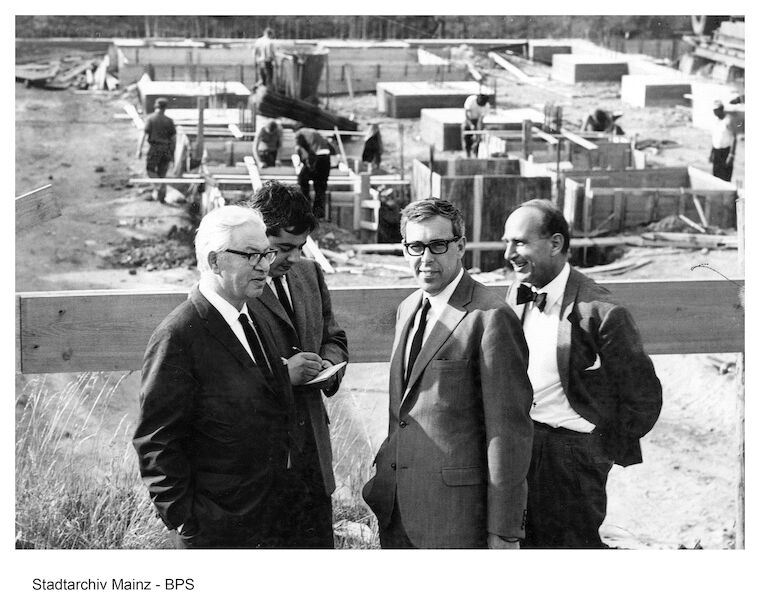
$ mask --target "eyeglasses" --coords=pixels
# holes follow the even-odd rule
[[[271,264],[274,260],[277,254],[277,249],[269,249],[263,252],[250,252],[250,253],[229,249],[224,251],[234,254],[246,257],[251,265],[254,267],[260,264],[262,260],[266,260],[268,264]]]
[[[416,242],[405,243],[403,244],[407,252],[411,256],[422,256],[427,248],[430,250],[431,254],[439,255],[447,252],[450,243],[459,241],[462,236],[457,236],[447,240],[434,240],[430,243]]]

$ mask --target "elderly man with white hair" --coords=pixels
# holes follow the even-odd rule
[[[289,461],[291,424],[293,417],[293,397],[287,371],[275,350],[271,330],[265,321],[246,305],[261,294],[276,251],[269,247],[265,226],[258,211],[237,206],[225,206],[209,212],[201,221],[196,237],[196,253],[201,280],[191,291],[188,299],[167,316],[151,336],[144,359],[140,399],[140,414],[133,440],[138,456],[140,471],[160,517],[170,530],[176,530],[176,546],[182,548],[238,548],[277,547],[281,545],[283,480]]]

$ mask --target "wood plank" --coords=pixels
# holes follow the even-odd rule
[[[52,185],[49,184],[16,197],[15,202],[15,229],[17,234],[29,228],[58,217],[61,215],[61,210],[52,191]]]
[[[252,156],[244,156],[244,162],[248,170],[249,175],[253,190],[256,191],[260,189],[263,185],[258,169]]]
[[[146,344],[152,331],[169,312],[187,298],[187,292],[149,292],[105,290],[23,293],[18,294],[20,318],[20,368],[23,373],[46,373],[106,370],[136,370],[140,368]],[[744,350],[744,314],[739,302],[737,284],[726,280],[694,281],[605,281],[600,284],[611,290],[619,301],[628,306],[641,332],[647,351],[652,354],[679,353],[714,353],[737,352]],[[351,342],[351,362],[377,362],[388,361],[392,345],[396,306],[416,288],[410,287],[332,288],[331,295],[336,318],[346,332]],[[491,286],[502,298],[506,292],[506,284]]]

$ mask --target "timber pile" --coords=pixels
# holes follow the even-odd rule
[[[345,117],[336,115],[310,103],[279,94],[263,86],[259,86],[251,97],[258,113],[265,116],[274,118],[285,117],[298,121],[307,126],[318,129],[332,129],[336,127],[340,130],[354,131],[358,130],[358,123]]]
[[[83,58],[79,56],[68,56],[61,59],[46,62],[17,64],[15,68],[15,80],[23,83],[27,86],[34,86],[54,90],[61,90],[72,86],[79,89],[97,88],[101,89],[106,88],[110,89],[116,88],[118,81],[101,67],[102,62],[92,58]]]

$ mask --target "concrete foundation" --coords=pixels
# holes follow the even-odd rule
[[[419,117],[423,108],[447,108],[462,107],[466,98],[470,95],[481,93],[488,96],[490,102],[494,102],[494,90],[474,82],[448,82],[440,83],[418,82],[390,82],[388,83],[377,83],[376,87],[378,111],[394,118],[406,118]]]
[[[578,54],[555,54],[553,57],[551,79],[571,84],[579,82],[619,82],[622,76],[628,74],[628,62],[618,59],[608,59],[598,55]]]

